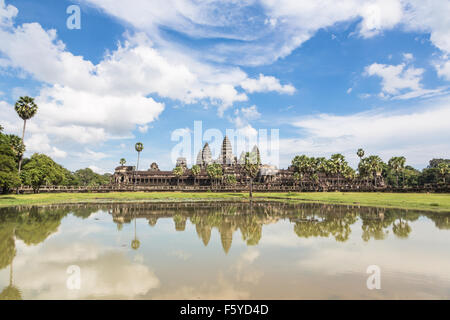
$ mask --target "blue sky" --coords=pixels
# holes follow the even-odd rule
[[[161,1],[121,1],[99,0],[61,1],[0,0],[0,121],[6,132],[19,133],[22,125],[12,107],[19,96],[26,94],[36,97],[40,110],[27,126],[26,143],[29,154],[42,151],[72,170],[89,166],[99,172],[111,172],[123,156],[132,164],[136,162],[135,142],[143,141],[142,168],[147,168],[154,160],[165,170],[175,166],[170,154],[177,143],[170,138],[174,131],[193,133],[194,121],[202,121],[203,129],[234,129],[253,138],[260,129],[279,129],[279,167],[287,167],[294,155],[328,156],[338,151],[346,155],[351,165],[357,165],[356,149],[363,147],[367,154],[378,154],[386,161],[392,156],[405,155],[409,164],[422,169],[432,157],[450,157],[450,106],[449,91],[450,69],[450,5],[448,1],[385,0],[343,1],[337,6],[333,1],[249,0],[240,2],[171,0]],[[81,30],[67,29],[67,7],[74,4],[81,7]],[[192,147],[192,158],[197,153]]]

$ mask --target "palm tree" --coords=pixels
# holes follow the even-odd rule
[[[18,101],[15,103],[15,110],[19,116],[19,117],[23,119],[24,121],[22,136],[22,141],[24,144],[24,140],[26,125],[26,121],[32,118],[36,113],[38,109],[38,107],[35,103],[33,98],[26,96],[22,97],[20,97]],[[22,161],[23,157],[21,157],[19,161],[19,162],[18,172],[20,176]]]
[[[357,155],[360,159],[361,161],[362,159],[363,158],[365,153],[363,149],[361,148],[360,147],[357,151],[356,155],[357,153]]]
[[[197,180],[197,176],[200,174],[201,170],[200,166],[198,165],[193,165],[191,169],[191,172],[194,177],[194,185],[196,185]]]
[[[223,176],[223,172],[222,167],[220,164],[214,163],[213,164],[209,164],[206,169],[206,171],[211,180],[213,185],[217,184],[218,180],[222,178]]]
[[[373,178],[374,176],[374,187],[378,186],[377,185],[377,176],[381,175],[383,162],[379,156],[369,156],[367,159],[369,167],[369,170],[372,176]]]
[[[141,142],[137,142],[135,145],[135,149],[138,153],[137,163],[136,170],[137,171],[138,171],[139,165],[140,153],[144,148],[143,144]]]
[[[443,179],[443,183],[445,184],[446,180],[445,181],[446,176],[449,172],[450,171],[449,164],[444,162],[440,162],[437,167],[440,175],[441,175]]]
[[[177,187],[179,184],[179,179],[184,173],[184,168],[182,166],[178,166],[173,169],[173,173],[177,178]]]
[[[124,166],[126,163],[126,159],[125,158],[121,158],[119,162],[121,166]]]
[[[258,174],[260,165],[260,161],[256,153],[252,153],[248,152],[245,154],[244,161],[244,172],[249,179],[249,195],[251,199],[253,196],[253,182],[254,178],[256,178]]]
[[[333,154],[331,157],[331,163],[332,161],[334,168],[335,166],[335,171],[337,175],[338,188],[340,184],[340,175],[344,173],[345,169],[348,165],[343,155],[338,153],[339,154]]]
[[[396,174],[396,184],[398,188],[399,186],[399,173],[403,171],[405,166],[406,158],[402,156],[400,157],[393,157],[388,161],[388,165]],[[404,185],[404,180],[403,183]]]

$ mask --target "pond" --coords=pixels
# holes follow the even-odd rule
[[[0,210],[0,299],[414,299],[450,299],[450,214],[389,209],[275,202],[239,203],[207,202],[203,203],[161,203],[53,205],[44,207],[5,208]]]

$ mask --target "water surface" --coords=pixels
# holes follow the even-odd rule
[[[43,207],[0,209],[0,298],[31,299],[313,299],[450,299],[450,214],[326,205],[271,203],[212,203],[203,203],[76,205],[58,205]],[[381,290],[368,290],[366,283],[369,276],[366,272],[369,265],[377,265],[381,271]],[[69,266],[78,266],[81,273],[80,289],[71,289]]]

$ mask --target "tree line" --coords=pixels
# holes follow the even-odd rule
[[[315,158],[304,155],[294,157],[292,161],[292,166],[294,170],[294,178],[299,185],[305,180],[311,180],[318,183],[321,177],[332,177],[336,178],[339,186],[339,180],[351,181],[358,179],[364,181],[367,185],[371,185],[375,187],[379,186],[380,181],[383,181],[386,186],[400,188],[422,187],[427,184],[445,184],[449,182],[450,168],[450,159],[433,159],[429,161],[429,165],[421,171],[416,169],[411,166],[406,164],[406,158],[402,156],[393,156],[386,164],[378,155],[372,155],[365,157],[365,153],[363,149],[358,149],[356,153],[360,159],[357,170],[351,168],[343,155],[338,153],[332,155],[329,159],[322,157]]]

